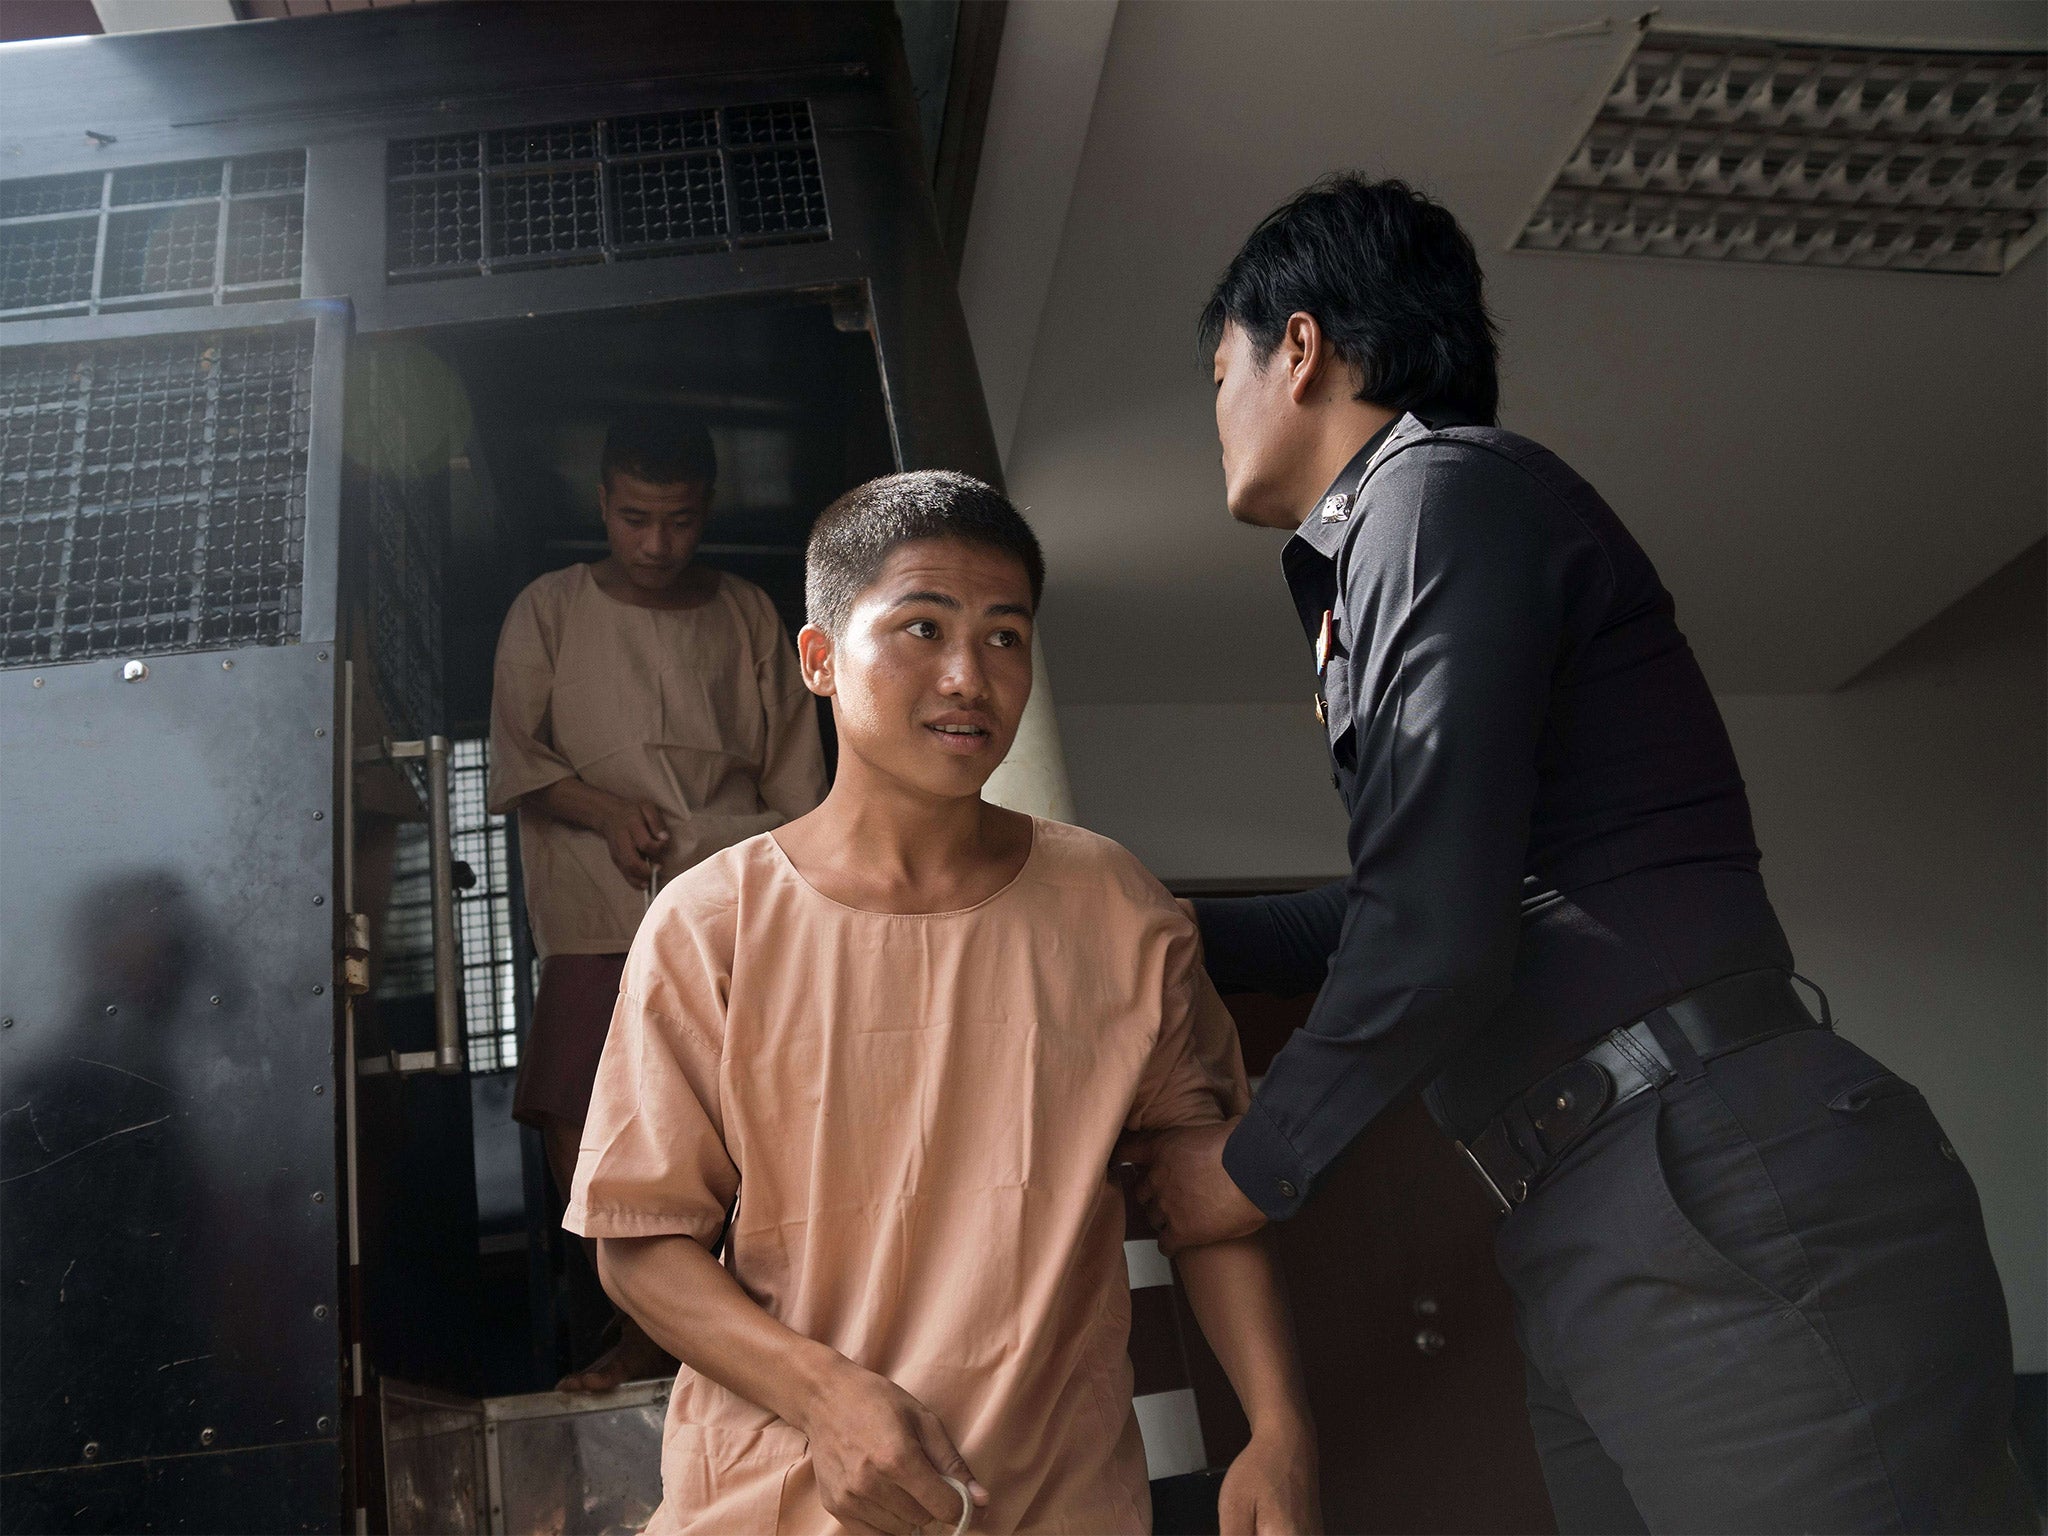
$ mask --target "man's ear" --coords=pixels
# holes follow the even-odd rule
[[[805,624],[796,638],[801,673],[806,686],[813,694],[823,697],[833,696],[836,691],[833,672],[835,642],[828,633],[816,625]]]
[[[1307,312],[1295,312],[1288,319],[1279,351],[1288,366],[1290,399],[1297,405],[1310,404],[1316,387],[1334,362],[1333,354],[1316,318]]]
[[[601,521],[609,516],[609,494],[610,488],[607,476],[601,475],[599,483],[597,500]]]

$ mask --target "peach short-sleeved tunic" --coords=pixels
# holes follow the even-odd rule
[[[939,1415],[993,1500],[973,1518],[975,1531],[1141,1532],[1150,1529],[1146,1463],[1133,1410],[1123,1206],[1108,1165],[1120,1131],[1216,1122],[1248,1099],[1234,1026],[1201,967],[1196,931],[1158,883],[1119,845],[1077,828],[1039,819],[1028,859],[1011,884],[969,910],[925,915],[878,914],[842,906],[806,884],[771,835],[757,836],[708,860],[664,889],[635,939],[596,1084],[566,1226],[592,1238],[685,1234],[710,1245],[731,1221],[725,1260],[749,1295],[782,1323],[901,1385]],[[685,1366],[665,1420],[658,1532],[833,1533],[799,1431]]]
[[[545,574],[520,593],[504,623],[496,655],[492,707],[490,810],[503,811],[547,785],[572,776],[615,795],[660,806],[670,835],[661,873],[664,880],[723,848],[811,810],[823,798],[826,776],[813,695],[804,687],[793,647],[767,594],[751,582],[722,572],[705,602],[683,609],[644,608],[604,594],[586,563]],[[524,880],[536,947],[541,955],[625,953],[645,910],[645,894],[617,871],[602,835],[521,806],[519,820]]]

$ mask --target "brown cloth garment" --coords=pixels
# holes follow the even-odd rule
[[[584,1123],[627,957],[623,953],[610,955],[557,954],[542,961],[530,1028],[515,1087],[512,1115],[516,1122],[544,1130],[552,1121],[578,1128]]]
[[[617,796],[662,807],[671,839],[659,872],[664,882],[718,850],[805,813],[821,801],[827,785],[814,701],[803,685],[793,648],[765,591],[725,572],[706,601],[686,609],[650,609],[622,603],[600,590],[587,564],[541,576],[516,599],[501,631],[494,672],[489,809],[500,814],[547,785],[572,776]],[[643,915],[646,893],[619,873],[600,834],[518,807],[523,872],[536,947],[541,955],[625,953]]]
[[[1039,819],[1027,861],[1010,885],[967,910],[914,916],[857,910],[827,898],[805,881],[769,834],[710,858],[661,892],[634,943],[592,1101],[566,1226],[596,1239],[681,1234],[712,1244],[734,1208],[725,1261],[748,1294],[779,1321],[898,1384],[937,1412],[993,1500],[973,1517],[975,1531],[1145,1532],[1151,1528],[1145,1456],[1133,1408],[1123,1202],[1108,1167],[1120,1131],[1216,1122],[1249,1100],[1233,1024],[1203,970],[1194,925],[1125,849],[1080,829]],[[648,1531],[833,1533],[802,1433],[686,1366],[679,1374],[663,1432],[663,1502]]]
[[[616,998],[619,970],[645,908],[646,894],[618,871],[601,834],[564,823],[518,801],[570,775],[613,794],[660,805],[671,839],[660,870],[666,880],[725,846],[811,810],[824,795],[825,772],[813,697],[804,688],[791,645],[764,591],[724,572],[706,601],[687,609],[649,609],[622,603],[600,590],[588,565],[579,564],[536,579],[516,600],[503,626],[496,659],[492,712],[490,810],[501,813],[517,805],[526,900],[543,969],[515,1096],[514,1118],[537,1127],[550,1118],[581,1124]]]

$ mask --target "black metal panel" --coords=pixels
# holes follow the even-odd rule
[[[341,1529],[339,1445],[332,1440],[28,1474],[0,1480],[0,1530],[9,1533],[146,1533],[279,1533]]]
[[[339,1420],[333,887],[336,667],[327,647],[285,646],[154,658],[133,682],[117,660],[0,673],[0,864],[11,876],[0,884],[0,1073],[6,1084],[0,1131],[0,1474],[330,1439]]]

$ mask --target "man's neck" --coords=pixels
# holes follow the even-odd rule
[[[608,555],[591,566],[593,578],[605,594],[626,605],[657,609],[684,609],[698,606],[708,599],[717,584],[716,569],[693,562],[683,567],[669,586],[657,589],[645,588],[634,582],[614,556]]]
[[[1372,438],[1401,414],[1363,401],[1347,400],[1329,405],[1304,463],[1293,510],[1295,527],[1301,525],[1315,509],[1338,476]]]
[[[989,804],[978,797],[939,797],[923,792],[873,767],[851,752],[842,753],[832,789],[817,810],[776,833],[785,852],[806,880],[832,899],[866,911],[924,913],[955,910],[979,903],[1014,879],[1030,850],[1030,819]]]

